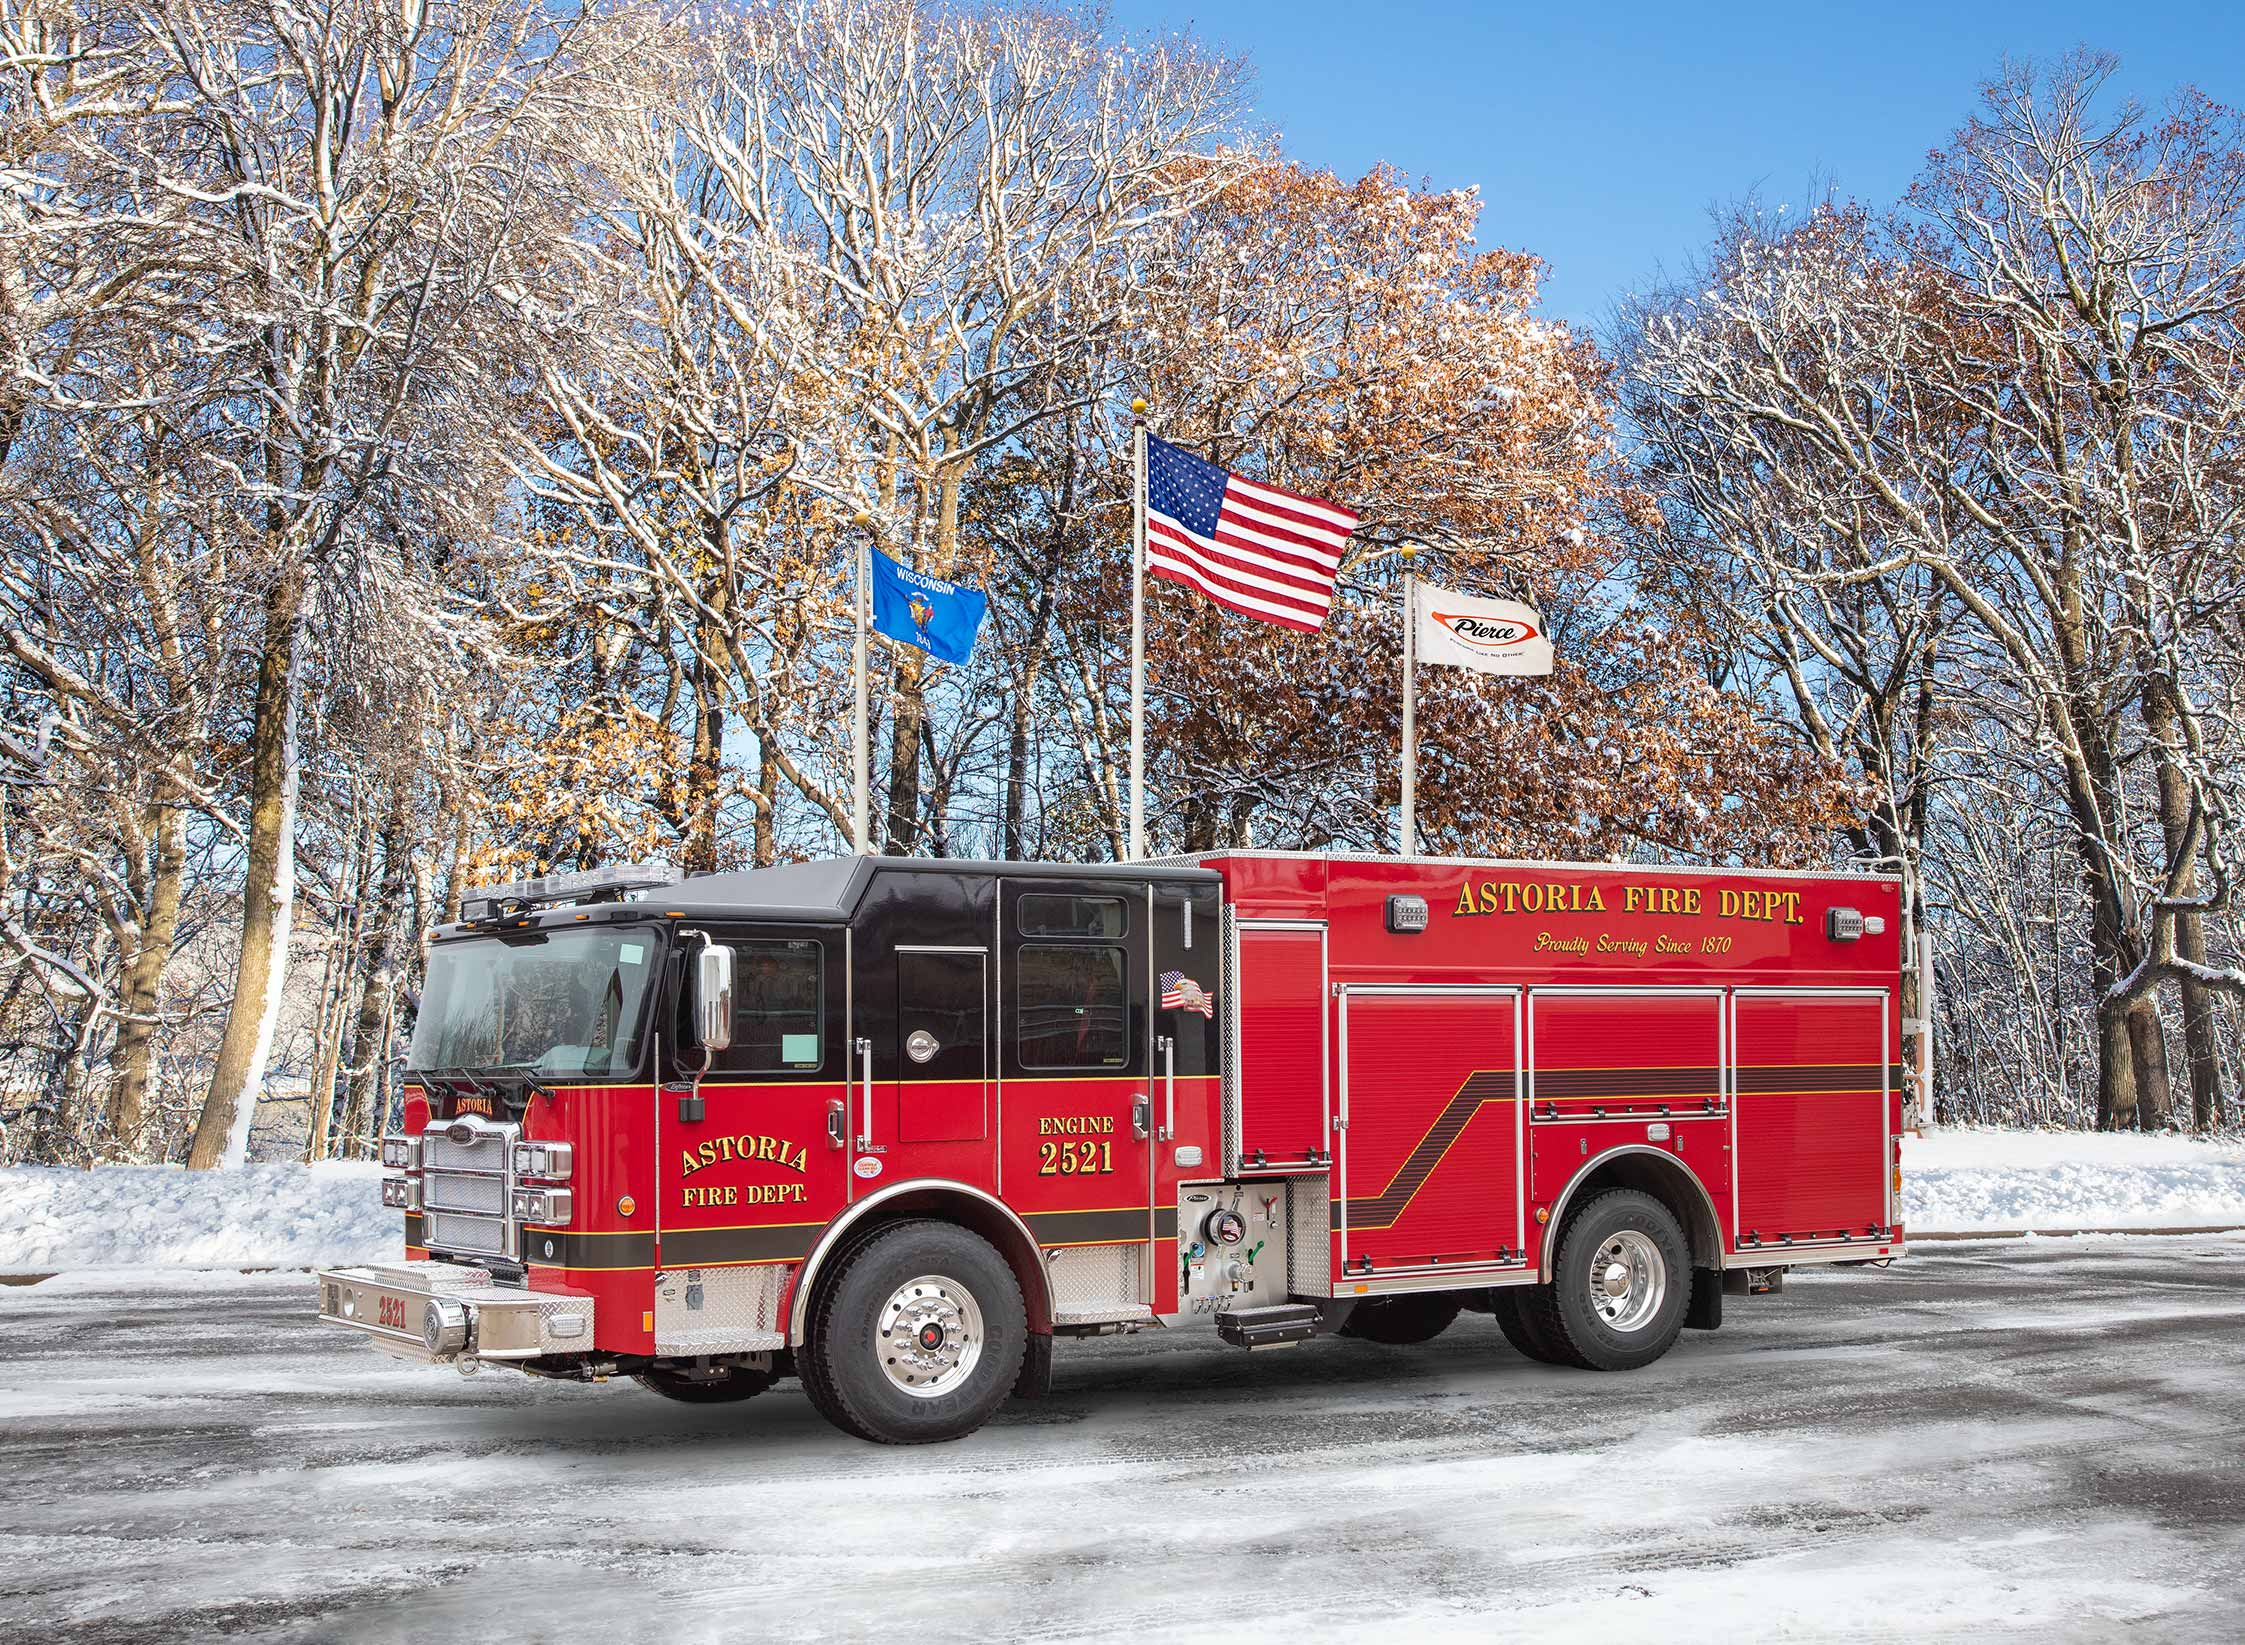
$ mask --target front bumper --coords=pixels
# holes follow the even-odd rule
[[[594,1340],[594,1298],[576,1291],[533,1291],[499,1286],[480,1268],[433,1261],[415,1261],[318,1272],[320,1321],[357,1330],[386,1352],[425,1364],[464,1361],[519,1361],[591,1351]]]

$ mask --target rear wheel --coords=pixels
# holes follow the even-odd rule
[[[1637,1190],[1616,1190],[1599,1195],[1569,1219],[1559,1245],[1551,1286],[1535,1288],[1521,1305],[1534,1334],[1569,1351],[1569,1358],[1586,1368],[1609,1371],[1639,1368],[1663,1356],[1682,1330],[1693,1280],[1688,1244],[1674,1215],[1662,1203]]]
[[[719,1404],[739,1402],[763,1393],[777,1381],[776,1371],[724,1366],[703,1375],[662,1366],[633,1374],[633,1379],[646,1389],[667,1399],[690,1404]]]
[[[878,1443],[921,1443],[963,1437],[981,1426],[1014,1389],[1026,1347],[1026,1310],[1011,1268],[986,1240],[953,1224],[915,1220],[887,1228],[851,1250],[821,1286],[812,1306],[806,1348],[797,1358],[805,1388],[817,1410],[848,1432]]]
[[[1358,1304],[1340,1330],[1342,1335],[1389,1345],[1413,1345],[1428,1341],[1441,1334],[1454,1322],[1462,1308],[1461,1298],[1449,1293],[1428,1293],[1380,1298]]]
[[[1527,1306],[1533,1292],[1549,1291],[1546,1286],[1494,1288],[1491,1295],[1491,1311],[1508,1342],[1525,1357],[1545,1364],[1573,1366],[1579,1363],[1565,1347],[1546,1336],[1537,1324],[1538,1311]]]

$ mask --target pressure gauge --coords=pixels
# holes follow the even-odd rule
[[[1246,1220],[1235,1209],[1221,1208],[1210,1213],[1204,1224],[1204,1235],[1211,1246],[1236,1246],[1244,1240],[1247,1230]]]

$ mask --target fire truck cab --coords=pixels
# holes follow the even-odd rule
[[[1243,1348],[1285,1347],[1327,1333],[1404,1344],[1434,1337],[1466,1309],[1491,1312],[1520,1351],[1548,1363],[1616,1371],[1650,1363],[1687,1327],[1717,1327],[1724,1299],[1809,1262],[1880,1262],[1898,1255],[1898,883],[1886,878],[1242,851],[1189,861],[1077,866],[860,857],[689,878],[616,869],[494,887],[435,935],[410,1056],[403,1132],[384,1140],[385,1200],[404,1214],[405,1260],[320,1274],[320,1316],[407,1358],[586,1381],[628,1374],[656,1393],[698,1404],[746,1399],[792,1373],[823,1415],[861,1438],[908,1443],[971,1433],[1008,1397],[1045,1391],[1055,1338],[1200,1323]]]

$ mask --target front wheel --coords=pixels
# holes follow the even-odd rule
[[[1521,1305],[1536,1336],[1586,1368],[1609,1371],[1640,1368],[1663,1356],[1681,1332],[1693,1282],[1689,1248],[1675,1216],[1653,1197],[1635,1190],[1617,1190],[1599,1195],[1568,1220],[1556,1257],[1551,1286],[1530,1288]]]
[[[986,1240],[954,1224],[921,1220],[896,1224],[853,1248],[821,1286],[812,1306],[807,1347],[799,1360],[804,1385],[815,1407],[843,1430],[877,1443],[912,1444],[959,1438],[980,1428],[1013,1391],[1026,1349],[1026,1309],[1012,1269]]]

